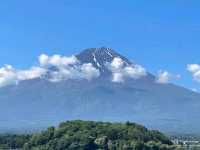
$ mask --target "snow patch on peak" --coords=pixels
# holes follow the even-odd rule
[[[113,56],[108,50],[107,53],[112,59],[113,57]]]
[[[93,55],[93,59],[97,66],[100,67],[101,67],[101,66],[97,60],[96,57],[95,53],[91,54]]]

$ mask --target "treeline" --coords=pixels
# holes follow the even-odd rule
[[[140,125],[133,123],[128,122],[124,124],[120,123],[108,123],[102,122],[82,121],[79,120],[75,121],[68,121],[60,124],[58,128],[51,127],[41,133],[28,136],[26,135],[17,138],[14,136],[9,139],[7,140],[9,144],[13,149],[21,147],[25,150],[174,150],[176,149],[172,142],[165,136],[161,133],[157,131],[151,131],[144,127]],[[5,139],[0,139],[0,144],[6,144]],[[12,144],[12,138],[14,142]],[[20,141],[15,141],[18,139]]]
[[[9,149],[18,149],[23,147],[25,143],[27,143],[30,139],[33,136],[29,135],[18,135],[4,134],[5,135],[0,135],[0,150]]]

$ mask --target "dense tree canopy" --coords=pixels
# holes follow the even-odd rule
[[[24,145],[24,143],[28,142],[31,137],[31,135],[17,135],[3,134],[5,135],[0,135],[0,149],[7,149],[11,148],[14,149],[22,148]]]
[[[53,127],[48,128],[47,130],[40,133],[31,135],[29,136],[25,135],[21,135],[18,139],[13,136],[9,137],[12,139],[6,144],[12,148],[18,148],[21,146],[25,150],[174,150],[175,148],[170,140],[165,136],[161,133],[157,131],[151,131],[140,125],[133,123],[128,122],[124,124],[120,123],[95,122],[89,121],[82,121],[79,120],[75,121],[68,121],[60,124],[57,128]],[[2,138],[0,141],[1,146],[7,142],[2,142],[7,138]]]

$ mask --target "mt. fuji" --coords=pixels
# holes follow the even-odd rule
[[[40,61],[41,66],[40,70],[42,71],[41,76],[34,76],[27,78],[27,72],[19,73],[18,78],[21,79],[17,84],[9,84],[0,88],[0,131],[27,131],[41,129],[51,125],[55,125],[61,121],[78,119],[119,122],[132,121],[140,123],[154,129],[159,129],[165,132],[194,133],[200,130],[199,122],[200,114],[200,94],[191,91],[182,87],[170,83],[162,84],[156,82],[156,77],[145,69],[140,65],[134,63],[111,49],[102,47],[103,48],[95,48],[87,49],[76,55],[70,58],[66,58],[58,56],[54,56],[50,57],[45,55],[41,56]]]

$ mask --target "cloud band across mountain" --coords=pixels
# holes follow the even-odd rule
[[[80,80],[84,79],[87,80],[91,80],[97,78],[101,76],[101,72],[98,68],[94,67],[93,63],[83,63],[75,56],[68,57],[59,55],[55,55],[49,56],[45,54],[41,54],[38,58],[38,66],[34,66],[28,69],[24,70],[19,70],[14,68],[10,65],[6,65],[0,69],[0,87],[12,84],[17,84],[21,81],[34,79],[39,78],[43,78],[48,80],[52,82],[57,82],[70,79],[75,79]],[[112,82],[121,83],[128,79],[138,79],[147,76],[148,74],[145,68],[137,64],[131,64],[119,57],[113,57],[111,62],[105,62],[104,69],[106,69],[110,72],[111,80]],[[168,84],[171,79],[178,78],[177,76],[175,77],[167,71],[159,72],[155,82],[163,84]],[[199,68],[196,66],[188,66],[188,70],[194,73],[194,78],[197,78],[196,73],[197,75],[198,70],[193,68]]]
[[[85,79],[90,80],[99,76],[100,74],[99,70],[94,67],[91,63],[87,63],[81,64],[78,59],[74,56],[69,57],[57,55],[50,56],[43,54],[39,56],[39,60],[40,66],[45,68],[48,72],[50,77],[49,80],[53,82],[58,82],[63,80],[72,79]],[[51,67],[56,67],[53,69],[51,69]]]
[[[49,76],[47,80],[54,82],[58,82],[62,80],[73,79],[85,79],[90,80],[99,76],[100,72],[90,63],[88,63],[80,64],[78,60],[75,56],[68,57],[57,55],[49,56],[45,54],[43,54],[39,56],[39,66],[35,67],[31,67],[30,69],[24,70],[19,70],[15,69],[10,65],[5,65],[4,67],[0,68],[0,87],[1,87],[12,84],[16,84],[20,82],[20,81],[33,79],[38,78],[43,78],[47,75]]]
[[[12,84],[17,84],[19,81],[28,80],[41,77],[43,75],[46,73],[46,69],[39,67],[33,67],[27,70],[18,70],[14,69],[11,65],[5,65],[4,67],[0,68],[0,87],[1,87]]]
[[[83,64],[74,56],[68,57],[59,55],[55,55],[49,56],[45,54],[41,54],[38,58],[39,65],[26,70],[18,70],[14,68],[10,65],[5,65],[4,67],[0,68],[0,87],[1,87],[12,84],[16,84],[20,82],[20,81],[33,79],[38,78],[44,78],[48,75],[48,80],[52,82],[58,82],[63,80],[74,79],[82,79],[91,80],[100,76],[100,71],[91,64],[93,63],[83,63]],[[108,70],[110,70],[112,74],[112,81],[115,82],[123,82],[126,78],[130,78],[137,79],[146,75],[147,74],[145,69],[139,65],[135,65],[133,66],[125,64],[121,58],[116,57],[115,59],[114,57],[112,62],[106,64]]]

